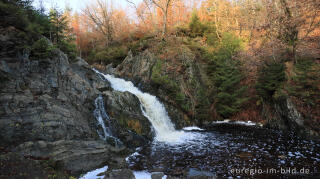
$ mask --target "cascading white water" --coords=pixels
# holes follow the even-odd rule
[[[144,93],[134,86],[132,82],[123,80],[124,79],[117,78],[110,75],[106,75],[94,69],[95,72],[101,75],[110,82],[113,89],[119,91],[123,92],[127,91],[137,96],[139,99],[142,106],[142,111],[144,115],[148,118],[152,125],[155,130],[156,135],[155,138],[157,141],[172,142],[178,142],[182,140],[180,139],[185,137],[184,132],[175,130],[174,126],[171,121],[162,103],[154,96],[147,93]]]
[[[105,110],[104,103],[102,96],[98,96],[95,100],[95,107],[96,107],[94,111],[94,115],[98,123],[98,126],[102,126],[101,127],[103,131],[103,135],[98,129],[97,132],[99,136],[102,140],[106,140],[108,136],[109,138],[111,133],[110,129],[105,126],[104,120],[109,121],[110,121],[108,115],[107,115]]]

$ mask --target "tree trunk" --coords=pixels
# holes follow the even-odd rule
[[[167,12],[164,13],[163,22],[164,20],[163,24],[162,35],[162,39],[164,39],[166,34],[167,28]]]
[[[294,43],[292,47],[292,51],[293,59],[294,63],[297,64],[296,53],[296,44]]]

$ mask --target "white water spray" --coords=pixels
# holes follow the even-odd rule
[[[102,132],[98,129],[97,128],[97,132],[100,138],[101,139],[106,141],[108,139],[114,139],[112,140],[116,143],[114,144],[117,145],[121,144],[121,141],[117,138],[112,135],[111,126],[112,128],[111,121],[105,110],[105,108],[103,98],[100,94],[95,100],[95,106],[94,115],[98,123],[98,128],[99,126],[102,128]],[[107,122],[108,126],[105,125],[105,121]]]
[[[118,91],[123,92],[127,91],[137,96],[139,99],[142,106],[141,108],[144,115],[148,118],[155,130],[156,135],[155,138],[157,141],[170,142],[180,142],[184,138],[188,135],[183,135],[184,133],[183,131],[179,131],[175,130],[174,126],[171,121],[162,103],[154,96],[147,93],[144,93],[134,86],[132,82],[123,80],[124,79],[117,78],[110,75],[106,75],[94,69],[95,72],[101,75],[110,82],[113,89]]]
[[[97,132],[99,136],[102,140],[104,140],[108,139],[106,138],[111,136],[111,132],[109,126],[108,129],[105,125],[104,120],[109,121],[110,121],[109,117],[106,113],[104,105],[104,102],[102,96],[100,96],[95,99],[95,107],[96,107],[94,111],[94,115],[98,123],[98,127],[99,126],[102,128],[103,132],[102,134],[101,131],[97,130]]]

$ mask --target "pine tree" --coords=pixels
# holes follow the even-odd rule
[[[52,42],[64,52],[66,53],[71,61],[75,59],[77,54],[76,49],[75,40],[74,36],[71,32],[71,30],[69,26],[68,18],[63,13],[56,9],[51,9],[50,12],[49,16],[51,27],[50,34],[50,38]],[[70,13],[70,9],[66,9],[66,13]]]
[[[51,30],[50,37],[51,41],[55,44],[59,44],[60,42],[66,38],[65,32],[68,30],[68,22],[66,16],[62,16],[64,15],[56,9],[54,7],[52,10],[51,8],[49,15],[51,26]]]
[[[276,91],[280,88],[281,84],[285,81],[286,78],[285,73],[285,66],[284,64],[279,62],[271,61],[272,62],[267,62],[259,69],[258,74],[258,80],[256,85],[256,89],[258,93],[264,100],[268,101],[272,100],[272,98]]]
[[[244,95],[244,91],[246,90],[246,86],[241,86],[240,83],[244,76],[240,70],[241,64],[238,60],[233,59],[233,55],[234,55],[241,49],[241,45],[240,40],[231,34],[224,34],[218,50],[213,54],[213,58],[210,63],[208,69],[209,74],[214,85],[216,89],[215,101],[216,105],[215,106],[218,113],[224,118],[228,118],[240,110],[242,105],[248,99]]]
[[[240,82],[244,77],[244,76],[239,69],[240,64],[238,61],[231,59],[217,59],[211,63],[211,67],[213,71],[211,78],[216,88],[216,93],[215,97],[216,107],[217,112],[223,117],[226,118],[230,117],[241,109],[241,105],[248,99],[242,96],[247,87],[244,86],[240,86]]]
[[[189,24],[190,34],[191,37],[194,37],[202,35],[204,31],[203,26],[198,16],[196,11],[195,10],[192,14],[191,20]]]

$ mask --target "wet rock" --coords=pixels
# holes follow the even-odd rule
[[[117,170],[109,171],[107,172],[104,178],[107,179],[135,179],[135,177],[133,173],[134,172],[128,169],[119,169],[121,170]]]
[[[151,128],[152,126],[148,119],[142,113],[139,99],[134,95],[128,92],[108,91],[103,92],[105,100],[106,111],[111,119],[112,123],[112,128],[114,132],[121,141],[131,148],[135,148],[143,145],[153,138],[153,134]]]
[[[123,62],[119,65],[117,67],[115,70],[115,73],[120,76],[124,77],[128,79],[133,79],[134,77],[138,78],[134,81],[149,81],[152,73],[152,69],[155,63],[156,63],[156,59],[154,55],[147,50],[141,54],[137,56],[133,56],[131,52],[128,53],[128,55]]]
[[[114,74],[115,67],[114,69],[113,67],[113,63],[112,63],[108,65],[107,64],[105,71],[106,74]]]
[[[96,120],[93,115],[95,99],[104,92],[107,94],[110,103],[107,102],[106,108],[113,112],[112,119],[120,128],[115,130],[129,146],[145,144],[151,137],[150,126],[147,119],[142,115],[139,102],[135,96],[127,93],[121,94],[112,90],[109,82],[94,72],[88,64],[82,59],[78,58],[75,63],[70,63],[66,55],[58,49],[53,50],[49,59],[28,59],[28,52],[19,52],[14,49],[20,43],[15,34],[15,30],[10,30],[3,32],[0,27],[0,81],[0,146],[14,150],[23,155],[34,157],[48,157],[65,169],[76,173],[93,169],[105,163],[116,168],[122,166],[122,155],[127,152],[121,146],[102,141],[97,134]],[[126,125],[119,125],[121,120],[134,121]],[[137,120],[141,124],[141,128],[136,124]]]
[[[293,132],[294,133],[303,136],[307,136],[316,137],[320,135],[320,133],[314,132],[314,129],[318,127],[316,126],[309,126],[306,121],[310,120],[303,117],[302,115],[295,106],[289,97],[283,97],[272,102],[272,104],[264,104],[263,107],[262,111],[263,115],[267,120],[266,128],[267,127],[272,128],[279,129],[283,131]]]
[[[192,168],[190,169],[189,170],[186,175],[186,178],[191,179],[214,179],[216,178],[213,173],[206,171],[200,171],[196,169]]]
[[[20,178],[46,178],[53,173],[53,167],[51,164],[49,159],[43,158],[39,158],[35,160],[34,158],[26,157],[23,156],[13,152],[5,153],[0,152],[0,178]],[[63,172],[64,171],[54,171],[55,177],[61,179],[69,179],[69,178],[68,174]]]
[[[0,66],[0,70],[6,73],[10,73],[10,69],[5,61],[1,61]]]
[[[77,56],[75,64],[77,64],[79,66],[90,68],[89,64],[83,59],[78,57]]]
[[[154,179],[161,179],[165,176],[163,172],[154,172],[152,173],[151,174],[151,178]]]
[[[9,48],[14,45],[22,42],[15,37],[15,30],[6,31],[4,32],[0,28],[0,35],[6,38],[1,38],[1,44],[6,48],[1,48],[1,66],[0,71],[2,83],[0,89],[1,94],[0,99],[0,130],[2,131],[0,135],[0,143],[5,146],[14,144],[16,145],[28,141],[44,140],[45,141],[53,141],[67,139],[92,139],[97,138],[95,129],[90,126],[94,119],[92,115],[93,103],[94,98],[100,93],[96,88],[97,84],[101,83],[109,85],[102,80],[87,66],[82,63],[74,64],[69,64],[67,56],[59,50],[54,50],[51,55],[50,59],[28,59],[28,55],[17,55],[18,51],[8,53]]]
[[[167,176],[167,179],[180,179],[177,177],[171,176]]]
[[[241,152],[235,155],[238,157],[244,159],[248,158],[252,158],[252,154],[248,152]]]
[[[28,156],[34,158],[45,158],[49,159],[53,161],[57,167],[62,168],[69,171],[73,174],[80,174],[86,171],[91,170],[103,165],[108,165],[112,166],[123,167],[126,165],[124,160],[126,152],[125,147],[118,148],[109,145],[103,141],[89,141],[67,140],[59,140],[61,141],[51,142],[40,141],[34,142],[27,142],[19,145],[15,150],[19,152],[22,156]]]

